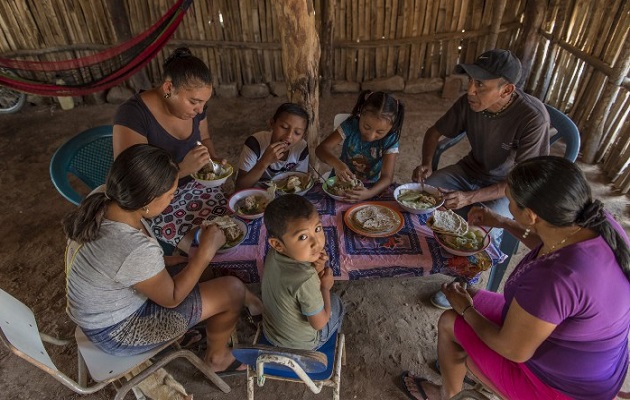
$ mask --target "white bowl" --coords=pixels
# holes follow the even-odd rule
[[[242,232],[242,236],[234,243],[227,243],[218,250],[217,253],[225,253],[230,251],[234,249],[244,241],[247,235],[248,231],[248,226],[241,220],[237,218],[231,218],[236,224]],[[194,243],[198,245],[201,231],[201,227],[195,232],[194,239]]]
[[[226,164],[221,167],[228,170],[228,174],[218,179],[213,180],[209,180],[201,179],[197,173],[191,174],[191,178],[192,177],[198,182],[202,184],[207,187],[211,188],[221,186],[233,173],[233,168],[230,164]]]
[[[417,191],[422,191],[422,185],[419,183],[409,183],[398,186],[394,191],[393,196],[400,206],[402,208],[408,212],[414,214],[427,214],[431,213],[444,204],[444,200],[443,196],[437,188],[429,185],[424,184],[424,191],[435,196],[439,196],[439,200],[435,206],[429,208],[423,209],[417,209],[406,205],[400,202],[398,199],[399,194],[402,189],[407,189]]]
[[[469,226],[468,230],[474,230],[481,231],[485,236],[484,242],[481,248],[477,250],[471,250],[469,251],[457,249],[449,247],[446,243],[442,241],[441,236],[444,234],[439,234],[433,231],[433,236],[438,243],[443,249],[452,254],[460,256],[471,256],[480,252],[484,251],[489,245],[491,241],[490,235],[486,235],[487,231],[483,228],[478,226]]]
[[[271,179],[272,182],[276,182],[280,181],[285,180],[292,176],[299,176],[302,181],[307,175],[310,179],[308,184],[302,191],[296,192],[288,192],[280,189],[276,189],[276,193],[280,194],[284,194],[293,193],[299,195],[304,195],[313,187],[314,183],[314,179],[308,174],[303,172],[297,171],[289,171],[291,172],[286,172],[278,174]]]
[[[270,195],[267,190],[255,188],[241,190],[235,193],[230,197],[228,205],[231,211],[236,215],[242,218],[250,220],[261,218],[264,214],[264,209],[260,212],[256,214],[247,214],[237,211],[237,206],[238,202],[244,199],[249,196],[254,196],[262,198],[267,200],[267,202],[271,202],[274,198],[274,196]]]
[[[346,202],[347,201],[344,196],[340,196],[333,194],[329,191],[329,187],[333,186],[336,182],[337,177],[335,176],[329,178],[322,184],[322,188],[327,195],[334,199],[338,201]]]

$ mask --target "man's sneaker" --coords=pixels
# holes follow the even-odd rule
[[[452,307],[444,294],[441,290],[439,290],[431,297],[430,302],[436,307],[443,310],[448,310],[452,309]]]

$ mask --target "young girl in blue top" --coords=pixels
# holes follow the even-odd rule
[[[333,173],[342,181],[350,181],[356,178],[368,184],[367,187],[359,187],[346,192],[345,197],[347,201],[356,202],[368,199],[377,195],[386,189],[392,183],[396,158],[398,153],[399,142],[404,116],[404,105],[389,94],[382,92],[362,91],[350,117],[345,121],[316,148],[316,154],[320,160],[333,167]],[[334,155],[335,148],[342,143],[341,154],[339,158]]]

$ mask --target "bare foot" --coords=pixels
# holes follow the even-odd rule
[[[437,400],[441,399],[441,387],[430,382],[423,378],[417,376],[410,372],[405,372],[401,375],[403,386],[407,394],[412,398],[419,400]]]

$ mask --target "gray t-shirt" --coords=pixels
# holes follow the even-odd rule
[[[471,147],[471,152],[459,162],[470,174],[490,183],[497,183],[505,180],[509,171],[516,163],[530,158],[549,154],[549,133],[550,121],[548,113],[544,105],[540,100],[517,89],[517,95],[510,107],[498,116],[493,118],[486,116],[481,112],[475,112],[470,109],[466,95],[462,96],[435,124],[436,129],[443,135],[450,138],[454,137],[463,132],[467,134]]]
[[[323,299],[320,288],[321,284],[318,274],[312,263],[296,261],[275,251],[274,249],[270,249],[266,257],[261,287],[263,305],[264,303],[263,327],[266,338],[276,345],[296,349],[313,349],[316,345],[319,333],[310,324],[308,317],[319,313],[324,307]]]
[[[96,329],[109,327],[123,320],[136,311],[147,301],[147,297],[133,289],[133,285],[153,277],[165,268],[162,249],[157,241],[129,225],[104,219],[101,225],[99,236],[96,240],[82,245],[69,241],[66,254],[67,294],[67,312],[71,319],[83,329]]]

